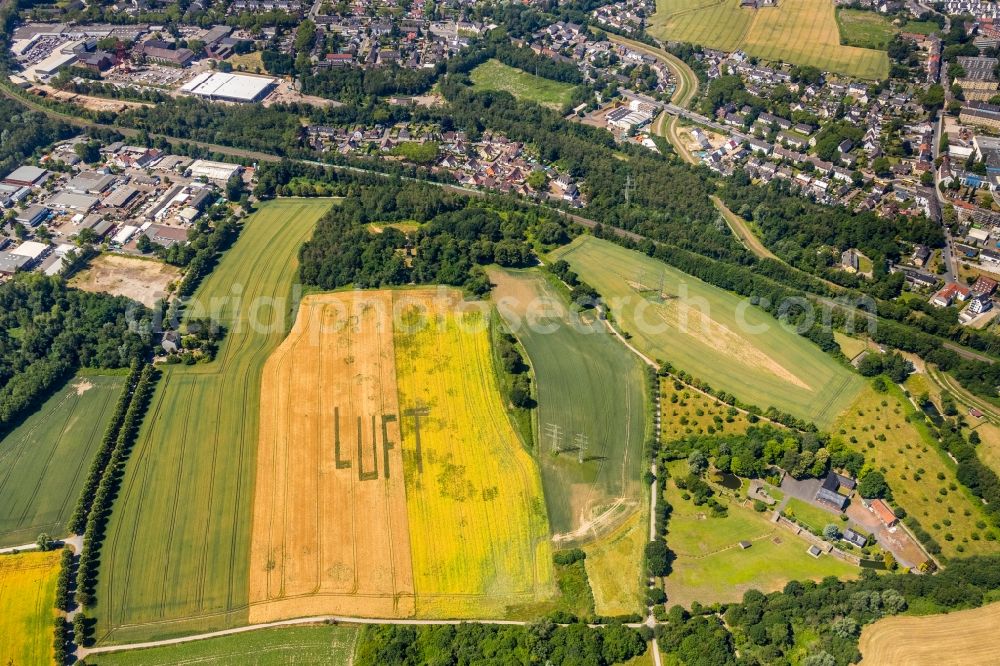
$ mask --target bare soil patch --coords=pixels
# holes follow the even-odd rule
[[[89,292],[100,292],[129,297],[149,307],[155,306],[155,302],[167,294],[167,288],[170,283],[179,280],[182,271],[174,267],[156,260],[136,258],[113,254],[103,254],[93,260],[88,268],[71,279],[70,286]]]

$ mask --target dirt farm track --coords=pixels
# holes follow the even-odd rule
[[[913,617],[908,616],[887,618],[865,628],[861,635],[859,647],[863,657],[861,666],[938,666],[946,664],[961,664],[965,666],[985,666],[1000,663],[1000,603],[994,603],[985,607],[940,615]]]

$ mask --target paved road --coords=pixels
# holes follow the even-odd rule
[[[75,535],[70,537],[66,537],[61,539],[55,539],[56,544],[67,545],[71,547],[75,553],[79,554],[82,548],[82,541],[83,537],[79,535]],[[5,554],[17,551],[17,552],[37,550],[38,546],[34,542],[29,544],[0,548],[0,554]]]
[[[952,251],[952,238],[949,228],[944,222],[942,214],[941,224],[945,237],[945,246],[942,252],[942,258],[946,271],[941,277],[948,283],[954,282],[958,274]],[[939,113],[935,128],[932,150],[935,158],[939,157],[941,140],[943,132],[944,113]],[[947,203],[939,187],[940,182],[936,168],[934,173],[935,181],[934,191],[942,210]]]

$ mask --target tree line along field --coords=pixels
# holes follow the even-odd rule
[[[879,666],[904,663],[908,666],[937,666],[947,661],[944,655],[956,655],[956,662],[966,666],[985,666],[1000,663],[1000,644],[997,640],[997,628],[1000,623],[1000,602],[978,608],[925,616],[897,616],[883,619],[864,627],[858,644],[862,656],[861,666]]]
[[[41,665],[54,664],[53,639],[53,627],[56,586],[60,562],[60,553],[56,551],[46,552],[33,552],[9,555],[0,555],[0,663],[16,665]]]
[[[807,553],[808,543],[770,520],[771,512],[758,513],[746,502],[719,494],[716,498],[728,509],[724,517],[714,516],[708,508],[696,506],[692,501],[684,499],[672,479],[666,479],[663,497],[673,508],[668,524],[667,544],[676,555],[670,575],[664,580],[669,607],[676,603],[689,608],[694,601],[704,604],[738,602],[749,589],[757,589],[765,593],[780,590],[791,580],[820,580],[826,576],[849,577],[858,575],[858,568],[825,554],[816,559]],[[670,465],[670,475],[685,475],[687,463],[683,461]],[[750,541],[752,545],[746,549],[739,548],[738,543],[743,540]]]
[[[711,385],[714,389],[727,391],[744,401],[764,408],[772,406],[825,428],[852,402],[863,385],[862,379],[804,338],[782,327],[776,319],[735,295],[705,283],[645,255],[590,236],[583,236],[553,253],[554,259],[563,259],[611,305],[611,313],[617,325],[632,337],[630,342],[647,356],[668,362]]]
[[[251,545],[249,621],[254,623],[319,614],[338,614],[367,617],[505,617],[511,607],[546,602],[554,596],[550,545],[539,471],[517,435],[501,401],[490,348],[489,305],[465,303],[456,289],[424,289],[360,291],[309,296],[302,302],[293,331],[265,364],[261,394],[261,421]]]
[[[91,460],[100,442],[123,383],[123,376],[85,374],[74,377],[50,397],[30,416],[0,441],[0,547],[21,545],[33,542],[42,531],[56,538],[66,534],[66,524],[74,509]]]
[[[840,33],[833,4],[827,0],[780,0],[776,6],[757,9],[741,8],[738,0],[657,0],[657,12],[650,18],[648,32],[662,40],[688,42],[730,52],[740,50],[763,59],[817,67],[826,71],[867,79],[881,79],[888,75],[888,57],[884,51],[842,45]]]
[[[87,663],[96,666],[175,666],[181,664],[212,664],[216,666],[284,666],[288,664],[307,664],[319,666],[347,666],[351,664],[357,639],[357,631],[354,627],[327,625],[274,628],[244,632],[232,635],[160,647],[87,656]]]
[[[648,410],[643,362],[614,337],[592,311],[574,312],[564,297],[538,270],[495,270],[490,271],[493,301],[527,352],[535,379],[537,406],[534,451],[541,470],[550,525],[561,548],[596,536],[642,506],[640,481]],[[579,458],[583,446],[583,463]]]
[[[983,510],[981,502],[957,482],[954,464],[946,454],[939,451],[931,434],[921,427],[914,408],[898,387],[891,385],[888,393],[882,394],[867,386],[833,426],[832,433],[865,455],[866,459],[882,472],[893,493],[892,505],[901,507],[913,518],[938,542],[945,557],[957,557],[1000,552],[1000,539]]]
[[[507,92],[519,100],[533,101],[543,106],[559,110],[571,101],[573,85],[537,76],[505,64],[495,59],[491,59],[472,70],[470,74],[474,89]]]
[[[205,306],[227,331],[215,362],[192,366],[167,366],[155,393],[126,468],[124,482],[109,523],[102,558],[97,595],[98,640],[110,642],[127,642],[224,628],[247,621],[250,516],[256,458],[260,381],[264,361],[285,337],[298,249],[331,204],[330,200],[291,200],[268,202],[246,221],[241,236],[196,293],[193,302]],[[191,309],[191,315],[209,314]]]

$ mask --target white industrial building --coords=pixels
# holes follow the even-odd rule
[[[233,176],[241,173],[243,168],[239,165],[198,159],[194,161],[188,168],[186,172],[190,178],[202,178],[211,181],[225,183]]]
[[[237,102],[246,103],[261,101],[270,93],[277,84],[277,79],[266,77],[232,73],[210,72],[204,72],[180,88],[182,92],[217,101]]]
[[[32,264],[47,253],[50,248],[49,244],[35,241],[26,241],[9,252],[13,255],[27,257]]]

